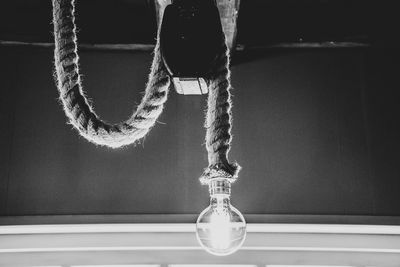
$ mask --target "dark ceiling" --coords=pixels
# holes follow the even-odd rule
[[[397,46],[397,19],[395,1],[390,2],[350,0],[241,0],[238,27],[238,43],[253,46],[284,42],[349,41],[363,42],[381,45]],[[79,0],[77,4],[77,22],[79,30],[79,39],[81,43],[154,43],[156,28],[156,21],[153,0]],[[0,40],[6,40],[36,42],[52,42],[51,7],[51,0],[15,0],[2,2],[0,12]]]

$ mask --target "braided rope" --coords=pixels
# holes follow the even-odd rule
[[[210,179],[219,178],[223,178],[232,182],[236,181],[239,172],[241,167],[236,163],[230,163],[228,159],[228,154],[230,149],[232,137],[231,131],[232,123],[232,116],[231,111],[232,103],[230,89],[231,91],[230,72],[229,67],[230,63],[229,50],[227,46],[225,36],[224,37],[220,49],[217,61],[208,78],[209,82],[208,109],[207,110],[205,123],[206,133],[206,146],[208,153],[209,166],[204,171],[200,178],[201,184],[209,184]]]
[[[93,143],[110,147],[115,148],[134,143],[139,139],[145,136],[153,125],[155,124],[156,120],[162,112],[164,103],[166,102],[170,83],[170,79],[160,56],[159,44],[156,45],[151,71],[145,93],[140,104],[137,109],[128,120],[114,125],[109,124],[101,120],[96,114],[86,98],[83,91],[79,71],[79,58],[77,52],[77,42],[74,10],[75,12],[75,0],[53,0],[53,17],[55,44],[55,65],[58,88],[65,113],[69,119],[70,123],[74,126],[83,137]]]
[[[161,58],[159,42],[156,44],[152,66],[144,96],[139,106],[129,119],[118,124],[110,125],[100,119],[96,114],[86,98],[82,86],[79,71],[79,58],[77,52],[77,43],[75,19],[75,0],[53,0],[53,17],[55,44],[55,50],[54,54],[57,83],[61,101],[66,115],[71,123],[85,139],[93,143],[115,148],[134,143],[147,134],[162,112],[165,101],[166,103],[170,82],[170,78]],[[207,78],[209,86],[208,105],[205,124],[206,132],[206,146],[208,153],[209,167],[205,169],[200,181],[207,185],[212,178],[224,178],[234,182],[241,167],[235,163],[229,163],[228,156],[231,140],[231,105],[229,59],[229,51],[224,37],[217,62]]]

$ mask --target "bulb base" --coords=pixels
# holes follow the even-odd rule
[[[209,183],[209,192],[211,197],[220,195],[225,196],[230,196],[231,194],[231,183],[226,179],[211,179]]]

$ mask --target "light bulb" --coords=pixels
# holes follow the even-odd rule
[[[231,254],[238,250],[244,242],[246,234],[246,223],[242,214],[234,207],[230,203],[230,183],[226,180],[212,180],[210,183],[210,204],[206,209],[202,211],[197,220],[196,227],[196,233],[198,241],[205,250],[214,255],[223,256]]]

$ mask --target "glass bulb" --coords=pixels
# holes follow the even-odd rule
[[[210,253],[219,256],[223,256],[231,254],[238,250],[244,242],[246,234],[246,223],[242,214],[234,207],[230,203],[230,199],[229,194],[214,194],[216,195],[211,195],[210,206],[203,210],[197,219],[196,230],[197,239],[203,248]]]

